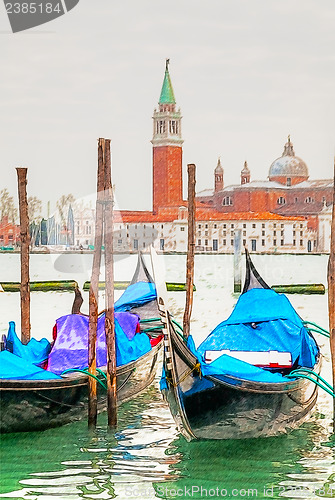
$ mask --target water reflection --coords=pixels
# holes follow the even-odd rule
[[[170,474],[170,466],[181,458],[177,454],[166,454],[167,448],[176,437],[175,427],[167,407],[163,402],[156,387],[151,387],[135,401],[122,405],[119,411],[119,427],[116,436],[106,433],[106,414],[99,415],[99,426],[93,435],[88,435],[86,422],[80,422],[40,433],[12,434],[3,437],[3,450],[8,466],[5,472],[6,479],[2,486],[7,489],[7,493],[2,494],[0,498],[17,498],[49,500],[67,499],[124,498],[134,497],[151,498],[157,497],[152,483],[177,479],[176,474]],[[14,492],[12,487],[18,474],[20,478]],[[18,449],[21,457],[15,456]]]
[[[122,405],[119,411],[119,427],[115,436],[106,433],[106,415],[99,415],[99,426],[94,434],[87,434],[86,421],[39,433],[29,433],[3,436],[2,487],[3,493],[0,498],[9,498],[38,500],[112,499],[141,498],[150,500],[156,498],[204,498],[210,496],[220,498],[227,496],[238,498],[254,496],[261,498],[335,498],[334,447],[330,414],[315,413],[313,417],[299,429],[286,436],[265,439],[198,442],[188,443],[176,433],[175,425],[157,388],[153,386],[134,401]]]

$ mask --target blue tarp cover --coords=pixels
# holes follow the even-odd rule
[[[245,380],[252,380],[262,382],[279,382],[284,380],[281,375],[255,366],[224,354],[209,364],[204,362],[204,355],[206,350],[220,350],[227,349],[235,351],[266,351],[275,350],[281,352],[290,352],[292,356],[292,362],[304,367],[313,368],[318,350],[316,343],[304,327],[301,319],[295,311],[286,296],[278,294],[270,289],[253,289],[241,295],[230,317],[218,325],[196,349],[192,337],[188,339],[189,348],[197,357],[201,364],[201,370],[204,375],[232,375]]]
[[[141,281],[128,286],[127,288],[121,296],[115,303],[114,307],[115,311],[128,311],[135,307],[138,307],[150,302],[157,298],[156,289],[155,284],[150,282],[145,282]]]
[[[9,328],[6,341],[6,348],[14,354],[32,363],[37,364],[41,363],[47,359],[51,349],[51,344],[45,337],[39,341],[33,338],[25,346],[18,337],[15,330],[15,322],[11,321],[9,324]]]
[[[8,351],[2,351],[0,354],[0,379],[27,380],[38,380],[57,379],[62,378],[55,374],[42,369],[20,357],[11,353]]]
[[[55,373],[61,373],[67,369],[77,368],[81,369],[87,367],[88,363],[88,334],[89,320],[88,316],[77,314],[63,316],[56,321],[57,329],[57,337],[51,352],[49,356],[48,369]],[[123,365],[135,360],[152,349],[149,338],[145,333],[135,332],[138,328],[138,315],[123,312],[115,313],[116,358],[117,367]],[[101,314],[98,319],[97,332],[97,367],[105,366],[107,362],[105,335],[105,314]]]

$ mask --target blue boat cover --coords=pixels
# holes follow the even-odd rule
[[[140,281],[128,286],[127,288],[121,296],[115,303],[114,307],[115,311],[128,311],[135,307],[138,307],[146,304],[156,299],[157,297],[156,288],[154,283],[150,282],[146,282]]]
[[[188,338],[188,345],[190,349],[196,356],[201,364],[201,370],[204,375],[232,375],[242,379],[263,382],[275,382],[284,381],[282,375],[268,371],[232,357],[225,354],[210,363],[205,363],[204,359],[205,351],[228,349],[234,351],[254,351],[261,352],[273,350],[281,352],[290,352],[292,356],[292,363],[296,365],[311,368],[315,365],[318,348],[314,340],[308,333],[303,324],[301,319],[295,311],[286,296],[278,294],[270,289],[252,289],[241,295],[230,317],[218,325],[196,349],[192,337]]]
[[[56,321],[57,329],[57,336],[53,347],[49,356],[48,370],[60,374],[65,370],[75,368],[82,369],[88,366],[88,336],[89,320],[88,316],[77,314],[62,316]],[[116,358],[117,366],[121,366],[137,359],[152,349],[149,338],[145,333],[140,333],[138,327],[139,319],[137,315],[124,312],[115,313]],[[105,315],[104,313],[98,317],[97,334],[97,367],[105,366],[107,362],[105,335]]]
[[[0,379],[25,380],[38,380],[59,379],[62,378],[55,374],[38,367],[32,363],[10,352],[5,350],[0,352]]]
[[[9,328],[6,340],[6,348],[7,350],[31,363],[37,364],[41,363],[47,359],[51,349],[51,344],[45,337],[39,341],[33,338],[25,345],[24,345],[18,337],[15,330],[15,322],[11,321],[9,324]]]

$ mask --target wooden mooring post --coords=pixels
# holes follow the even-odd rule
[[[241,270],[242,248],[242,233],[241,229],[236,229],[234,232],[234,293],[240,293],[242,288],[242,274]]]
[[[195,172],[196,168],[195,164],[188,164],[188,238],[187,264],[186,275],[186,299],[185,310],[183,320],[183,331],[186,338],[190,335],[190,324],[193,301],[194,271],[195,236],[195,183],[196,185]]]
[[[333,387],[335,387],[335,157],[334,160],[334,174],[333,197],[331,231],[330,254],[328,264],[328,302],[329,320],[330,342],[330,346],[332,365],[332,373]],[[333,410],[334,428],[335,426],[335,398],[333,398]]]
[[[105,301],[106,311],[105,328],[107,352],[107,399],[108,429],[110,430],[115,429],[117,425],[117,388],[116,365],[115,331],[114,308],[114,297],[113,242],[113,193],[111,177],[111,165],[110,140],[106,139],[104,144],[105,150],[104,156],[105,160],[105,186],[104,225],[105,266]]]
[[[103,214],[104,192],[104,182],[105,178],[104,171],[104,139],[99,139],[98,148],[97,192],[96,211],[95,230],[94,249],[91,280],[89,294],[89,323],[88,346],[88,370],[93,376],[88,378],[88,428],[95,428],[97,421],[97,391],[96,370],[96,343],[97,335],[98,303],[99,278],[101,262],[101,254],[103,238]]]
[[[27,168],[17,168],[19,205],[20,223],[20,234],[21,250],[20,254],[21,262],[21,282],[20,289],[21,311],[21,340],[23,344],[27,344],[30,339],[31,330],[30,319],[30,294],[29,271],[29,247],[30,243],[27,192],[26,188],[27,184]]]

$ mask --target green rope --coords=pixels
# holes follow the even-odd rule
[[[157,326],[155,327],[153,327],[147,328],[143,330],[141,331],[145,333],[156,331],[161,331],[161,328],[163,327]]]
[[[67,369],[60,374],[63,375],[70,372],[75,372],[82,373],[93,378],[94,379],[106,390],[107,390],[107,386],[97,377],[93,374],[89,373],[87,370],[83,369]],[[102,374],[101,370],[97,369],[97,371],[101,372]],[[104,376],[105,378],[105,374],[103,374]]]
[[[333,391],[333,388],[323,377],[312,370],[307,368],[303,368],[303,367],[292,371],[290,374],[291,375],[297,373],[306,373],[314,376],[323,383],[332,391]]]
[[[159,317],[157,318],[152,318],[144,319],[140,319],[140,323],[145,323],[157,321],[160,321],[161,318]]]
[[[286,375],[287,378],[302,378],[308,380],[312,382],[322,389],[334,398],[335,398],[335,393],[332,388],[322,377],[311,370],[303,368],[292,371],[289,375]],[[317,377],[317,380],[313,379],[310,375]],[[319,378],[326,386],[326,387],[321,383],[319,382]]]
[[[317,323],[307,321],[303,321],[303,325],[306,326],[309,331],[312,331],[318,333],[327,337],[330,338],[330,333],[325,329],[316,324]],[[315,329],[311,328],[307,325],[311,325],[315,327],[317,328]]]

